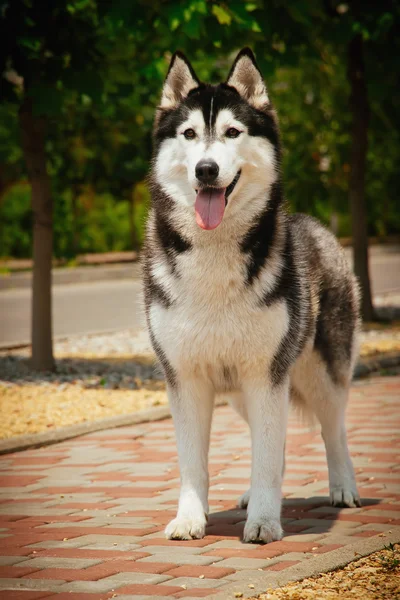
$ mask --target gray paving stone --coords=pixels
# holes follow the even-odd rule
[[[255,569],[262,568],[268,566],[269,562],[267,559],[258,559],[239,557],[232,557],[230,558],[224,559],[218,562],[218,567],[223,567],[236,569],[240,570],[245,569]]]
[[[357,542],[362,538],[355,537],[354,535],[346,535],[338,533],[336,534],[331,534],[317,543],[323,545],[338,544],[345,545]]]
[[[119,587],[121,587],[121,583],[116,583],[110,581],[106,582],[105,579],[102,579],[98,581],[79,581],[67,582],[62,585],[57,589],[57,593],[66,592],[91,593],[99,593],[113,591]]]
[[[85,549],[111,550],[126,551],[132,551],[134,550],[145,551],[140,545],[131,543],[118,543],[115,545],[108,543],[104,543],[100,542],[98,543],[90,544],[83,547]]]
[[[0,565],[3,566],[7,566],[16,565],[24,562],[28,560],[30,560],[26,557],[16,556],[9,556],[11,557],[5,556],[0,556]]]
[[[181,546],[179,544],[179,540],[176,541],[176,546],[168,548],[165,546],[156,546],[158,545],[151,546],[147,546],[143,547],[143,550],[151,554],[155,555],[168,553],[170,555],[175,555],[175,553],[181,554],[182,553],[194,555],[202,554],[208,550],[209,546],[202,547],[188,546],[189,545]],[[160,534],[158,534],[158,538],[160,538]]]
[[[240,540],[225,539],[227,540],[221,540],[208,545],[204,547],[204,551],[210,551],[216,549],[225,548],[229,548],[241,550],[255,550],[255,545],[251,543],[245,543]]]
[[[2,578],[0,581],[0,590],[36,590],[54,592],[58,592],[62,586],[65,582],[61,580],[54,580],[19,578]]]
[[[157,574],[134,572],[126,572],[117,574],[101,579],[101,582],[113,584],[114,588],[121,587],[121,585],[138,584],[155,584],[160,583],[167,582],[173,578],[169,576],[162,574]]]
[[[202,579],[190,577],[181,577],[179,578],[171,579],[163,584],[164,585],[178,586],[184,589],[197,588],[216,588],[221,586],[226,583],[224,579],[220,579],[206,578]]]
[[[381,523],[370,523],[368,524],[361,524],[357,530],[358,531],[378,531],[382,532],[382,533],[391,531],[395,526],[393,524],[387,523],[389,524]]]
[[[41,569],[53,568],[57,568],[84,569],[91,566],[101,563],[103,561],[99,559],[67,558],[51,557],[39,557],[27,560],[26,560],[24,565],[25,567]]]
[[[334,533],[338,533],[344,535],[353,535],[356,529],[358,528],[336,527],[336,523],[335,526],[330,528],[328,532],[325,527],[321,527],[317,526],[313,527],[307,529],[302,532],[306,535],[311,534],[323,535],[324,537]]]
[[[9,515],[16,515],[23,514],[29,516],[43,516],[44,512],[42,507],[38,506],[35,508],[27,509],[24,505],[19,504],[12,506],[8,507],[0,506],[0,515],[4,514]],[[46,516],[55,516],[70,515],[74,512],[72,509],[64,508],[47,508],[46,511]]]
[[[165,553],[158,553],[138,560],[135,562],[148,562],[171,563],[179,565],[210,565],[218,562],[219,567],[219,562],[223,557],[207,557],[190,553],[184,553],[187,548],[182,549],[182,553],[165,551]],[[147,548],[142,549],[147,552]]]
[[[244,569],[236,572],[236,573],[227,576],[223,579],[233,582],[241,582],[246,581],[251,582],[259,580],[265,577],[265,573],[262,569],[258,570],[254,569]],[[273,559],[268,563],[271,565],[280,561],[277,559]],[[227,583],[227,581],[224,582]]]
[[[336,521],[334,515],[332,515],[332,519],[300,519],[293,522],[297,525],[304,527],[318,527],[327,531],[331,531],[335,528],[343,528],[350,529],[358,526],[360,523],[353,521]]]
[[[125,544],[134,544],[141,540],[141,538],[137,536],[125,536],[110,534],[109,535],[103,534],[89,534],[82,536],[75,539],[68,540],[68,542],[60,542],[62,545],[69,542],[79,544],[79,547],[88,545],[89,544],[94,544],[101,543],[106,545],[110,550],[114,545],[119,546]],[[71,547],[76,547],[72,545]]]
[[[144,525],[151,525],[149,517],[130,517],[124,516],[124,513],[129,511],[119,509],[119,506],[112,509],[102,510],[90,510],[84,509],[80,510],[78,514],[85,517],[90,517],[97,519],[103,523],[112,524],[116,525],[118,523],[135,525],[136,527],[140,525],[141,530]],[[80,523],[85,526],[90,521],[86,520]]]
[[[81,537],[64,541],[60,540],[49,540],[28,545],[27,547],[32,549],[41,548],[39,549],[46,548],[79,548],[85,545],[86,541],[81,541],[85,536]],[[108,545],[106,549],[109,549]]]
[[[323,539],[324,538],[324,534],[320,533],[316,534],[307,534],[299,533],[301,534],[291,535],[284,535],[283,541],[288,542],[312,542]]]

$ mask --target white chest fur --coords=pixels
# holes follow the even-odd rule
[[[282,339],[288,328],[288,316],[285,302],[278,302],[270,307],[263,307],[255,291],[245,285],[246,269],[245,258],[240,252],[236,243],[227,241],[223,244],[196,247],[177,257],[176,268],[177,276],[172,275],[167,264],[163,262],[153,266],[153,275],[169,289],[173,302],[172,306],[166,309],[157,303],[152,303],[149,314],[151,327],[173,369],[182,377],[187,376],[211,379],[218,391],[225,391],[227,387],[237,388],[244,378],[266,373]]]

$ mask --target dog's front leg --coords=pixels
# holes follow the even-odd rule
[[[252,441],[252,464],[250,497],[248,507],[248,514],[243,536],[244,542],[262,542],[267,543],[282,538],[283,533],[280,521],[282,476],[284,455],[284,449],[289,399],[289,380],[276,385],[271,382],[259,381],[248,382],[245,386],[245,397],[248,410]]]
[[[193,381],[179,382],[175,388],[168,387],[168,396],[175,427],[180,468],[181,484],[180,496],[177,517],[168,524],[165,532],[168,539],[183,539],[202,538],[205,532],[208,510],[208,488],[209,484],[208,467],[208,455],[211,423],[214,395],[212,388],[203,382]]]

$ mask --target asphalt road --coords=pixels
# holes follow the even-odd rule
[[[53,286],[53,331],[55,336],[62,336],[119,330],[129,328],[135,329],[144,325],[140,280],[110,280],[87,283],[74,283]],[[0,292],[0,346],[29,342],[30,334],[30,310],[31,290],[26,288],[4,290]],[[400,293],[400,247],[374,247],[371,252],[370,261],[370,268],[374,295],[381,295],[392,292]]]

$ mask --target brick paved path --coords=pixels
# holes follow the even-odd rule
[[[311,430],[291,417],[287,445],[287,465],[284,488],[283,524],[286,532],[283,541],[261,546],[240,543],[246,513],[235,508],[236,499],[247,488],[250,468],[249,436],[245,426],[229,407],[218,408],[215,414],[210,457],[210,518],[206,538],[195,541],[166,541],[162,530],[175,513],[178,495],[178,470],[173,427],[170,420],[99,432],[55,445],[0,457],[1,479],[0,510],[0,596],[2,600],[52,598],[74,600],[96,600],[115,597],[119,600],[170,597],[203,597],[226,590],[227,597],[233,597],[232,586],[269,571],[283,571],[293,565],[372,536],[400,529],[400,377],[375,379],[354,385],[348,413],[349,439],[364,507],[360,509],[335,509],[328,505],[327,471],[323,446],[318,430]]]

